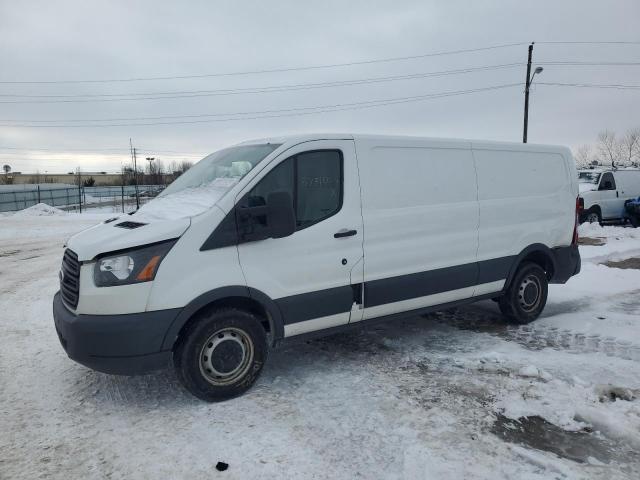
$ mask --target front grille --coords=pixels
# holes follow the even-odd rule
[[[79,296],[79,291],[80,263],[76,254],[69,249],[66,249],[63,257],[62,266],[60,274],[60,289],[63,300],[66,304],[74,309],[77,307]]]

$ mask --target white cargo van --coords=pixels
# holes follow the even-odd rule
[[[60,341],[71,358],[91,368],[114,374],[139,374],[173,364],[182,383],[193,394],[210,402],[242,394],[257,379],[270,349],[286,340],[330,333],[383,318],[435,310],[493,297],[508,320],[524,324],[538,317],[546,303],[548,282],[564,283],[581,268],[577,244],[577,175],[569,149],[561,147],[420,138],[333,134],[309,135],[248,142],[208,155],[135,214],[110,219],[69,239],[60,272],[60,290],[54,297],[54,319]]]
[[[622,168],[620,169],[602,169],[580,170],[578,176],[580,195],[580,218],[581,222],[599,223],[603,221],[621,221],[625,216],[625,201],[636,198],[640,196],[640,169]]]

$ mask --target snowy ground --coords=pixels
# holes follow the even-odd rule
[[[156,479],[191,478],[417,478],[444,479],[639,478],[640,466],[640,270],[607,267],[602,263],[640,257],[640,229],[585,226],[581,234],[601,238],[605,245],[581,247],[584,271],[565,285],[553,285],[544,317],[527,327],[504,326],[492,302],[401,321],[292,346],[273,353],[258,384],[246,396],[220,404],[204,404],[183,391],[170,371],[142,377],[116,377],[95,373],[70,361],[60,347],[52,324],[51,305],[65,238],[110,214],[26,215],[0,216],[0,478],[152,478]],[[230,464],[224,473],[214,470],[218,460]]]

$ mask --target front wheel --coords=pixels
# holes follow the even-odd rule
[[[174,352],[174,365],[179,380],[188,391],[200,399],[211,402],[229,399],[240,395],[250,388],[258,377],[266,360],[268,350],[266,334],[258,318],[249,312],[233,308],[226,308],[204,313],[194,320],[181,337],[177,347]]]
[[[548,280],[545,271],[537,264],[526,262],[521,265],[508,288],[504,296],[501,297],[498,303],[501,311],[509,322],[519,324],[526,324],[531,322],[539,316],[545,307],[548,293]]]

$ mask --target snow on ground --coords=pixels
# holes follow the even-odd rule
[[[547,310],[537,322],[521,328],[503,324],[493,301],[419,317],[413,316],[367,329],[294,345],[273,352],[257,385],[243,397],[218,404],[204,404],[183,391],[170,371],[139,377],[116,377],[93,372],[68,360],[59,344],[52,324],[51,299],[57,288],[57,273],[66,237],[113,214],[71,214],[60,216],[0,215],[0,478],[202,478],[351,478],[510,479],[638,478],[640,458],[640,270],[610,268],[601,263],[638,254],[640,229],[581,227],[582,236],[602,237],[606,245],[581,247],[583,270],[565,285],[551,285]],[[230,464],[225,473],[214,470],[218,460]]]

